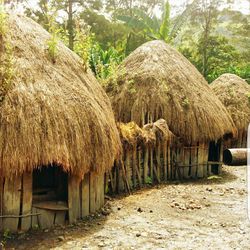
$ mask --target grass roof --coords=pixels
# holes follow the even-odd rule
[[[233,74],[223,74],[212,83],[211,86],[215,93],[223,104],[224,104],[231,116],[238,130],[246,130],[250,122],[250,85],[244,80],[238,76]]]
[[[235,133],[236,129],[230,116],[224,106],[210,88],[207,82],[194,66],[182,55],[177,51],[162,41],[151,41],[141,46],[128,56],[120,66],[117,73],[109,79],[106,86],[106,90],[110,98],[117,121],[126,122],[133,121],[140,126],[148,122],[157,120],[161,118],[165,119],[170,130],[178,137],[188,143],[216,140],[227,134],[231,134]]]
[[[109,99],[90,71],[84,72],[84,67],[79,57],[60,42],[57,45],[59,51],[54,64],[48,54],[48,42],[50,35],[38,24],[28,18],[11,14],[8,18],[8,33],[13,53],[15,75],[11,87],[0,106],[0,175],[7,176],[14,174],[20,174],[25,171],[30,171],[40,166],[54,163],[60,165],[66,171],[80,176],[89,171],[103,172],[111,168],[120,151],[120,141]]]

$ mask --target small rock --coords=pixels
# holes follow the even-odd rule
[[[121,210],[121,207],[118,207],[117,210]]]
[[[47,229],[45,229],[44,232],[47,233],[50,231]]]
[[[140,207],[136,210],[141,213],[142,211],[143,213],[143,211]]]
[[[140,237],[142,235],[140,233],[136,233],[136,237]]]
[[[150,213],[153,213],[152,209],[151,211],[150,209]]]
[[[64,236],[59,236],[58,239],[60,241],[64,241],[65,240]]]
[[[210,192],[212,192],[213,189],[211,187],[207,187],[206,190]]]

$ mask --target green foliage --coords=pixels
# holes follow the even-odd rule
[[[82,60],[85,72],[86,72],[89,66],[90,56],[90,52],[93,41],[93,35],[88,32],[89,31],[85,32],[79,28],[76,31],[76,33],[74,45],[74,51],[79,55]]]
[[[54,63],[56,62],[56,58],[58,55],[58,35],[60,32],[60,30],[57,25],[56,20],[57,15],[57,11],[56,10],[47,13],[48,26],[48,30],[51,35],[50,39],[47,42],[48,48],[48,52],[49,56],[53,62]]]
[[[125,55],[118,52],[115,48],[111,47],[107,50],[103,50],[100,45],[97,43],[91,47],[90,52],[90,61],[89,59],[90,66],[92,70],[99,79],[105,79],[109,76],[114,74],[116,70],[119,63],[123,60],[124,56]]]
[[[148,185],[152,185],[153,181],[152,183],[152,178],[148,176],[147,177],[145,181],[146,184]]]

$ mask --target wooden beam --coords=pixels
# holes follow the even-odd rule
[[[22,214],[27,214],[31,213],[32,209],[32,172],[28,172],[30,173],[25,173],[23,174],[22,183]],[[26,231],[30,229],[31,227],[31,217],[26,217],[28,218],[22,218],[21,223],[21,230]]]
[[[5,179],[3,195],[3,215],[20,215],[21,197],[21,176],[14,176],[11,178],[7,178]],[[3,220],[3,229],[6,230],[10,230],[11,232],[15,232],[18,230],[19,218],[6,218],[4,219]]]
[[[69,175],[68,178],[68,199],[69,217],[69,223],[73,223],[77,221],[81,216],[80,215],[80,178],[76,176],[72,175]]]
[[[81,183],[81,218],[83,218],[89,215],[90,211],[90,178],[90,174],[88,173],[84,175],[84,178]]]

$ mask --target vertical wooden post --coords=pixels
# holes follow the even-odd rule
[[[81,188],[81,218],[82,218],[89,215],[90,211],[90,178],[90,174],[88,173],[86,174],[85,175],[83,181],[82,179]]]
[[[197,177],[198,163],[198,150],[197,146],[193,146],[191,149],[191,176],[193,179]]]
[[[203,159],[204,143],[199,143],[198,150],[198,161],[197,176],[199,178],[203,178],[204,174],[203,176],[203,163],[204,165]]]
[[[23,174],[22,183],[22,215],[29,214],[32,212],[32,183],[33,179],[32,176],[32,172],[28,172],[30,173],[25,173]],[[21,218],[21,230],[26,231],[30,229],[31,227],[31,217]]]
[[[118,191],[119,193],[124,191],[125,189],[125,185],[123,175],[122,167],[120,162],[119,161],[117,168],[118,166]],[[99,178],[98,179],[99,181]]]
[[[154,167],[153,156],[153,146],[150,146],[150,150],[149,148],[150,152],[150,177],[152,181],[153,184],[154,182],[153,171]]]
[[[127,179],[130,187],[132,187],[132,178],[131,163],[131,152],[128,150],[126,150],[125,153],[125,164]]]
[[[167,148],[167,178],[170,179],[171,179],[172,167],[170,166],[172,166],[171,151],[171,147],[170,143],[168,143]]]
[[[96,173],[91,172],[90,175],[90,198],[89,196],[90,200],[90,213],[95,213],[96,211],[96,198],[97,194],[96,187]]]
[[[81,216],[80,213],[80,181],[81,181],[79,177],[73,175],[69,175],[68,178],[68,199],[69,217],[69,222],[72,223],[76,222]]]
[[[161,145],[159,140],[158,140],[156,148],[156,161],[157,163],[156,168],[157,166],[156,170],[157,180],[160,181],[161,181]]]
[[[143,175],[144,173],[143,181],[144,179],[144,184],[146,184],[148,175],[148,170],[149,154],[149,150],[147,146],[145,146],[144,153],[144,170]]]
[[[132,165],[132,169],[133,183],[133,188],[135,188],[137,184],[136,179],[136,175],[137,159],[137,148],[135,145],[135,148],[133,150],[133,156],[132,156],[133,158],[132,163],[133,161]]]
[[[163,145],[163,171],[164,181],[167,181],[168,177],[167,164],[168,166],[167,157],[167,145],[166,141]]]
[[[4,188],[3,197],[3,215],[15,215],[19,216],[20,212],[21,200],[21,176],[13,176],[10,178],[5,178]],[[4,230],[8,229],[12,232],[16,232],[18,229],[19,218],[4,218],[3,221],[3,228]]]
[[[221,140],[220,143],[220,149],[218,150],[220,150],[219,154],[220,154],[219,158],[219,162],[223,162],[223,148],[224,148],[223,144],[223,140]],[[218,166],[218,174],[219,176],[222,172],[222,166],[220,163]]]
[[[190,148],[188,147],[184,147],[184,164],[183,175],[184,179],[188,179],[189,177],[190,160]]]
[[[204,145],[203,156],[203,177],[207,177],[208,175],[208,157],[209,143],[205,143]]]
[[[3,193],[4,183],[4,179],[1,175],[0,180],[0,215],[3,215]],[[0,233],[3,229],[3,222],[1,217],[0,220]]]
[[[139,147],[138,150],[138,164],[135,166],[137,166],[137,170],[138,182],[140,188],[142,184],[142,180],[141,176],[142,178],[141,169],[141,163],[142,155],[142,151]]]

